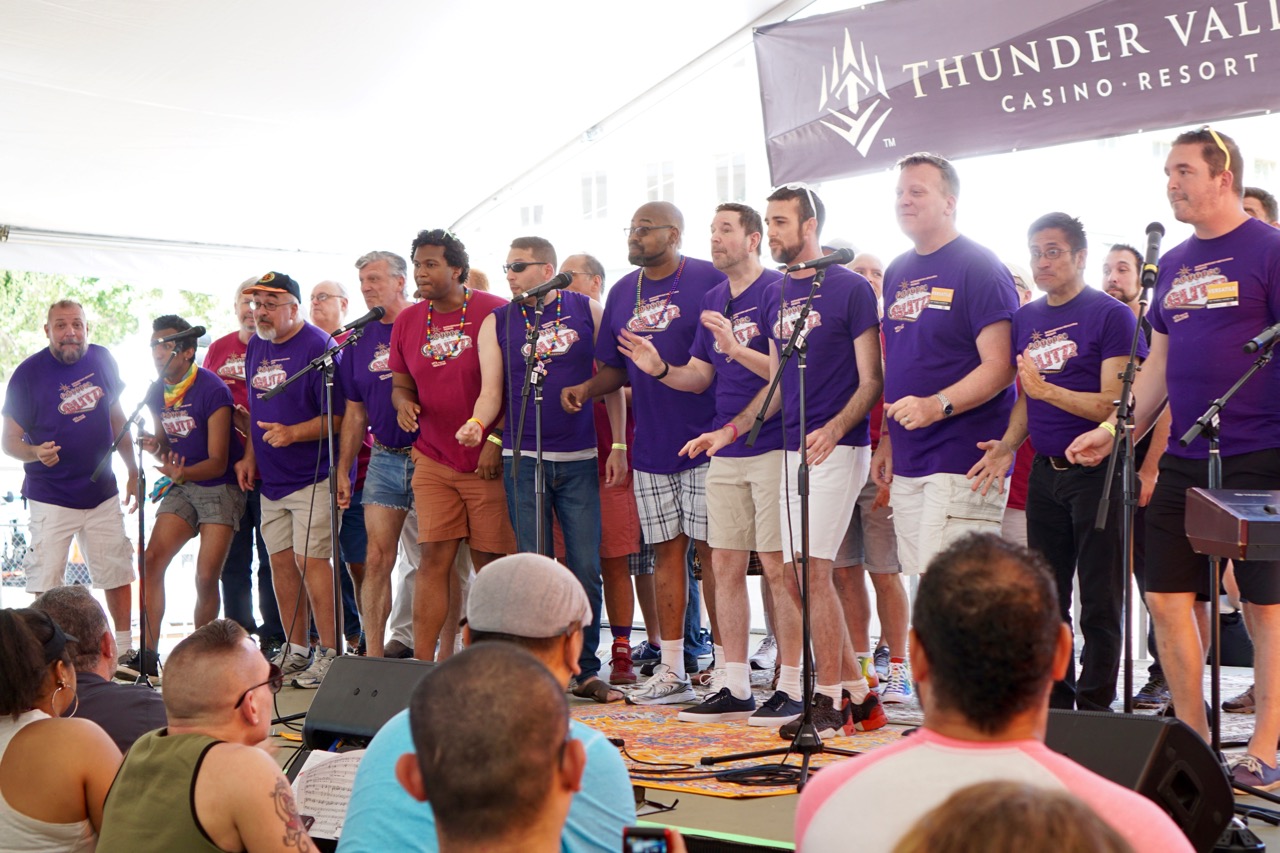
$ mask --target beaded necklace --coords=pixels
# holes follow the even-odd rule
[[[432,344],[433,318],[433,301],[429,300],[425,331],[426,343],[432,352],[433,366],[442,366],[446,359]],[[462,335],[465,328],[467,308],[469,301],[471,290],[463,284],[463,302],[461,310],[461,321],[459,327],[459,335]]]
[[[654,322],[650,323],[642,314],[642,305],[641,290],[644,280],[644,268],[640,267],[636,288],[636,300],[635,317],[638,323],[647,328],[655,328],[662,322],[662,318],[670,304],[674,292],[677,287],[686,261],[683,255],[674,276],[673,282],[667,294],[660,311],[654,312],[657,318]]]
[[[544,363],[550,360],[550,352],[537,353],[537,343],[538,337],[533,337],[533,326],[528,313],[528,306],[520,305],[526,333],[526,338],[534,340],[535,353],[539,361]],[[556,339],[558,340],[562,325],[562,291],[557,290],[556,295],[556,315],[553,330]]]

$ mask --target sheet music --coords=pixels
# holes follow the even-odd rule
[[[304,821],[312,819],[307,832],[314,838],[338,839],[340,835],[353,788],[357,769],[366,750],[361,749],[340,753],[316,751],[310,754],[294,782],[294,791],[298,810]]]

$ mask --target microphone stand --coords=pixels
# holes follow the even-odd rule
[[[333,587],[332,602],[335,632],[335,652],[339,657],[343,654],[345,641],[339,554],[339,509],[337,503],[336,477],[340,474],[346,476],[346,472],[336,472],[335,447],[336,443],[333,414],[333,385],[337,354],[343,349],[354,344],[364,333],[364,325],[352,329],[347,337],[310,361],[307,366],[263,394],[262,399],[267,400],[281,393],[292,383],[314,370],[323,370],[325,418],[329,472],[328,480],[330,507],[330,534],[334,552],[331,557],[332,583]],[[305,585],[305,557],[304,553],[302,595],[308,595]]]
[[[753,446],[763,425],[769,404],[777,390],[786,365],[793,355],[797,358],[799,387],[799,463],[796,489],[800,500],[801,565],[802,663],[802,713],[798,730],[788,747],[701,758],[700,764],[706,766],[722,763],[798,752],[802,756],[796,791],[802,791],[808,779],[811,756],[822,752],[853,757],[859,752],[825,747],[812,721],[812,708],[814,688],[814,666],[811,643],[809,513],[809,464],[805,438],[807,433],[806,390],[807,348],[806,324],[814,298],[825,277],[825,267],[816,271],[808,295],[794,322],[789,339],[779,356],[779,365],[746,442],[748,446]],[[781,301],[785,303],[785,278]]]
[[[1133,581],[1134,572],[1133,531],[1138,503],[1138,498],[1132,389],[1138,371],[1137,354],[1152,285],[1144,283],[1139,297],[1139,308],[1128,361],[1121,376],[1122,386],[1119,400],[1115,401],[1117,416],[1117,428],[1108,462],[1104,484],[1093,528],[1099,532],[1106,529],[1110,511],[1111,494],[1118,456],[1122,470],[1123,508],[1119,515],[1122,554],[1124,562],[1123,683],[1123,713],[1133,714],[1133,628],[1132,621],[1134,610]]]
[[[542,421],[543,385],[547,372],[545,365],[538,360],[536,351],[544,308],[543,296],[534,299],[534,320],[526,331],[525,372],[520,410],[513,439],[512,478],[514,488],[518,496],[522,440],[527,406],[532,391],[534,406],[535,442],[535,551],[544,555],[545,524],[544,520],[545,502],[545,483],[542,438]],[[514,503],[518,509],[518,498]],[[519,512],[516,517],[518,527]],[[520,306],[513,304],[512,309]]]
[[[1181,446],[1186,447],[1203,433],[1209,441],[1208,474],[1208,489],[1223,489],[1223,477],[1220,444],[1219,415],[1229,401],[1249,379],[1272,360],[1274,339],[1262,348],[1258,357],[1249,368],[1224,395],[1212,402],[1207,410],[1179,440]],[[1214,555],[1209,557],[1211,615],[1210,624],[1210,649],[1211,699],[1209,720],[1211,736],[1211,749],[1222,760],[1220,728],[1220,620],[1218,610],[1222,569],[1222,556]]]
[[[150,687],[154,687],[147,673],[147,630],[148,626],[146,589],[145,528],[146,478],[141,440],[142,432],[141,412],[154,391],[159,389],[163,395],[163,378],[177,354],[176,346],[157,379],[153,381],[137,406],[121,428],[110,447],[91,476],[91,482],[97,482],[110,465],[112,457],[132,426],[136,424],[139,432],[138,439],[135,443],[138,457],[136,488],[138,523],[137,560],[139,579],[138,593],[140,642],[139,647],[139,671],[134,683]]]

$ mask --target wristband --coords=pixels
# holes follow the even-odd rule
[[[663,359],[663,369],[661,373],[653,377],[654,378],[659,381],[663,379],[669,374],[670,370],[670,365]]]
[[[501,438],[496,435],[492,434],[487,437],[486,440],[495,445],[502,448],[503,443]]]
[[[627,450],[628,446],[626,443],[618,442],[614,442],[611,446],[611,450]]]
[[[1098,426],[1103,429],[1107,431],[1110,435],[1114,437],[1117,433],[1116,426],[1109,422],[1101,422]]]
[[[739,436],[739,432],[736,426],[731,422],[726,424],[726,428],[733,430],[733,435],[731,439],[730,443],[736,442]]]
[[[475,422],[481,429],[483,431],[486,425],[477,418],[473,416],[467,419],[467,423]]]

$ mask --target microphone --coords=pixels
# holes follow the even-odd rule
[[[529,299],[535,299],[540,298],[553,291],[567,288],[572,284],[573,278],[571,273],[563,272],[558,274],[551,279],[517,296],[512,296],[511,303],[518,303]]]
[[[1165,233],[1163,225],[1158,222],[1152,222],[1146,227],[1147,241],[1145,259],[1141,279],[1143,289],[1155,287],[1158,269],[1159,248],[1161,240]]]
[[[843,265],[851,262],[855,256],[853,250],[847,248],[843,248],[814,260],[788,266],[785,271],[789,273],[805,270],[814,270],[823,269],[832,265]]]
[[[1269,327],[1248,342],[1243,347],[1243,353],[1250,354],[1256,352],[1260,349],[1270,346],[1280,334],[1280,322]]]
[[[182,340],[199,338],[207,332],[204,326],[195,326],[186,330],[154,340],[151,346]]]
[[[349,332],[362,327],[368,323],[380,320],[385,314],[385,308],[381,306],[375,306],[364,315],[349,323],[333,333],[333,337]]]

